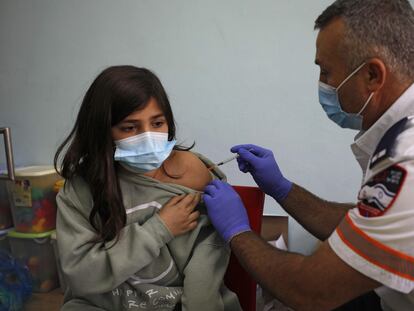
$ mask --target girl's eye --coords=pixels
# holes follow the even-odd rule
[[[164,125],[164,122],[162,121],[157,121],[153,123],[153,127],[158,128]]]
[[[132,131],[136,128],[133,126],[123,126],[125,127],[121,127],[121,131],[126,132],[127,132],[127,133]]]

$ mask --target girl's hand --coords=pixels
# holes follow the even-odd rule
[[[167,202],[159,211],[159,215],[163,221],[174,237],[185,233],[194,229],[197,225],[197,220],[200,214],[199,212],[194,210],[201,198],[200,192],[195,194],[181,195],[174,197]]]

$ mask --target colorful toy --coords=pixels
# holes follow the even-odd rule
[[[37,271],[40,265],[40,261],[39,257],[35,256],[31,256],[27,261],[27,265],[29,269],[32,273]]]
[[[29,233],[43,233],[54,229],[56,225],[56,191],[60,186],[56,184],[61,179],[53,166],[29,166],[15,169],[16,180],[8,183],[7,186],[14,223],[14,227],[18,232]]]
[[[51,290],[56,287],[56,281],[54,280],[49,279],[44,281],[40,284],[40,288],[42,292],[47,292]]]
[[[31,296],[32,290],[32,284],[30,275],[28,269],[7,253],[0,251],[0,311],[17,311],[22,310],[24,302]]]
[[[64,182],[64,179],[61,180],[58,180],[54,185],[53,189],[55,193],[58,193],[59,192],[61,188],[63,188],[65,180]]]
[[[49,231],[55,228],[56,222],[56,201],[55,203],[56,193],[52,189],[44,190],[34,187],[31,188],[31,196],[32,200],[31,205],[27,207],[23,206],[14,208],[15,226],[19,232],[36,233]]]

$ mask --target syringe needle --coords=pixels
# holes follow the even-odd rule
[[[239,154],[237,154],[233,156],[232,157],[227,159],[215,164],[208,168],[210,170],[211,170],[216,167],[219,166],[220,166],[229,162],[239,157]]]
[[[239,154],[237,154],[223,161],[216,164],[218,166],[222,165],[231,161],[239,157]]]

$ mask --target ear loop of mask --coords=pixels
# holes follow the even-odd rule
[[[362,63],[362,64],[355,69],[352,73],[348,75],[348,77],[344,79],[336,89],[337,94],[338,94],[339,97],[338,90],[351,78],[367,63],[365,62]],[[365,109],[369,103],[372,98],[374,94],[374,92],[372,92],[365,103],[361,109],[357,114],[357,115],[361,115],[361,114]]]
[[[364,62],[359,66],[350,74],[349,74],[347,78],[345,78],[336,89],[337,92],[350,78],[351,78],[367,63],[365,62]]]
[[[374,92],[372,92],[365,103],[362,108],[357,114],[357,115],[361,115],[361,114],[365,109],[370,102],[370,101],[372,98],[374,94]]]

